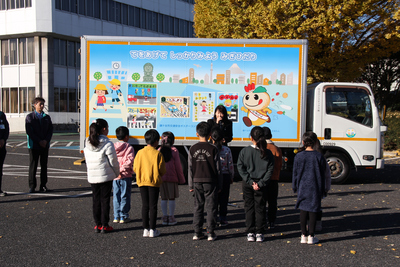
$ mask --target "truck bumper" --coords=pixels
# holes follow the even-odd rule
[[[383,169],[384,167],[384,159],[377,159],[376,165],[376,169]]]

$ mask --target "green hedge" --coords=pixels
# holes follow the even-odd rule
[[[388,112],[384,121],[384,124],[388,126],[388,130],[385,134],[385,138],[384,149],[387,150],[396,150],[400,149],[400,114],[399,110],[394,112]]]

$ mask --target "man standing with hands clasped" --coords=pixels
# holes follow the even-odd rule
[[[47,167],[49,147],[53,132],[53,125],[50,116],[43,112],[45,100],[40,97],[36,97],[32,103],[35,109],[32,113],[28,114],[26,118],[26,122],[25,126],[27,135],[30,161],[29,168],[29,193],[34,193],[36,189],[36,175],[39,159],[40,158],[41,173],[40,174],[40,183],[39,192],[47,192],[50,190],[46,187],[47,179]]]
[[[9,136],[9,125],[5,115],[1,110],[0,113],[0,196],[6,196],[6,192],[2,192],[2,182],[3,166],[6,155],[6,142]]]

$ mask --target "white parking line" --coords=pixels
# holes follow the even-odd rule
[[[83,180],[87,180],[87,172],[85,171],[70,170],[54,168],[48,168],[48,178],[59,179]],[[16,176],[20,176],[27,177],[28,175],[28,166],[3,164],[3,175]],[[38,168],[38,172],[39,172],[41,168],[39,166]],[[60,174],[58,175],[53,175],[55,174]]]
[[[52,147],[56,144],[60,142],[58,141],[56,141],[52,143],[51,142],[50,147]]]
[[[17,145],[16,146],[18,147],[23,145],[27,143],[27,141],[25,141],[21,143]]]
[[[74,195],[55,194],[53,193],[43,193],[37,192],[33,193],[21,192],[13,192],[7,191],[7,194],[10,195],[33,195],[38,196],[55,197],[59,197],[72,198],[76,198],[92,194],[92,192],[90,191]]]
[[[72,145],[74,142],[69,142],[66,146],[68,147]]]
[[[49,154],[49,158],[58,158],[73,159],[80,159],[84,156],[82,154],[82,157],[76,157],[64,156],[60,156],[54,155],[56,156],[50,155]],[[20,155],[29,156],[29,154],[27,153],[11,153],[13,152],[9,153],[7,152],[8,155]]]

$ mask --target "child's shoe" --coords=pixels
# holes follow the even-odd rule
[[[128,217],[124,218],[123,218],[118,222],[121,224],[127,223],[131,221],[132,220]]]
[[[144,229],[143,233],[143,237],[149,237],[150,231],[148,229]]]
[[[95,233],[100,233],[102,229],[102,226],[101,225],[97,226],[97,225],[94,227]]]
[[[156,229],[150,229],[149,237],[152,237],[150,238],[155,237],[156,237],[160,235],[160,231]]]
[[[303,235],[301,235],[301,242],[302,244],[306,244],[308,241],[308,240],[307,236]]]
[[[168,225],[169,221],[168,218],[169,220],[169,216],[163,216],[162,219],[162,225]]]
[[[201,239],[205,237],[205,235],[201,232],[199,233],[195,233],[193,237],[193,240],[196,241]]]
[[[103,226],[101,230],[101,232],[102,234],[111,232],[112,230],[113,232],[113,227],[109,226]]]
[[[169,216],[168,221],[168,225],[173,225],[177,224],[177,222],[174,216],[172,215],[173,216]]]
[[[307,244],[317,244],[319,242],[318,238],[317,238],[314,236],[310,236],[312,235],[308,236],[308,239]]]
[[[264,241],[264,237],[263,234],[257,234],[256,237],[256,242],[263,242]]]
[[[214,241],[217,237],[215,233],[214,232],[212,233],[207,233],[208,238],[206,239],[209,241]]]
[[[119,223],[120,222],[120,218],[116,217],[115,217],[113,221],[113,223]]]
[[[255,237],[254,233],[248,233],[247,236],[247,241],[250,242],[255,242]]]

